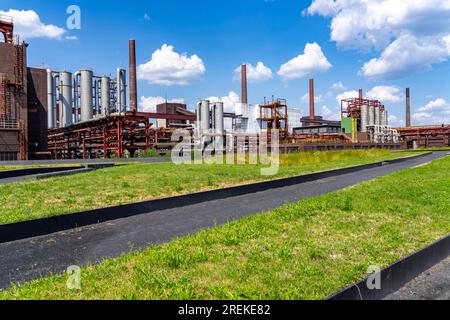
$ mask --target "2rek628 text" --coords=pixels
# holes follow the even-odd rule
[[[271,315],[271,305],[247,304],[224,304],[219,307],[205,306],[194,306],[187,304],[179,307],[178,312],[178,316],[192,316],[203,317],[208,318],[216,316],[266,316]]]

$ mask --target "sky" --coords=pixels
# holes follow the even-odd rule
[[[355,96],[358,89],[362,88],[366,97],[380,100],[387,106],[392,126],[404,126],[405,110],[405,88],[410,86],[412,95],[413,125],[450,123],[450,0],[229,0],[225,1],[209,0],[176,1],[172,0],[131,0],[127,1],[83,0],[77,1],[1,0],[0,13],[14,17],[17,33],[29,44],[28,57],[29,66],[75,71],[84,68],[92,68],[97,75],[114,75],[116,67],[128,67],[128,40],[133,37],[137,43],[138,89],[141,110],[154,111],[155,105],[165,99],[185,102],[192,110],[199,98],[221,99],[229,111],[240,98],[239,65],[248,64],[249,103],[260,103],[267,97],[286,98],[290,108],[299,108],[305,116],[308,111],[308,79],[315,78],[317,113],[329,119],[339,119],[340,99]],[[71,5],[77,5],[81,14],[73,16]]]

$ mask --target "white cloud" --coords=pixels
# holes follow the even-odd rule
[[[142,112],[148,112],[155,113],[157,108],[155,107],[159,104],[166,102],[166,99],[162,97],[149,97],[141,96],[141,99],[139,105],[139,110]],[[186,102],[182,99],[169,99],[171,100],[167,100],[167,102],[172,103],[184,103]]]
[[[11,9],[8,11],[0,11],[0,15],[4,15],[12,17],[14,20],[14,32],[19,35],[21,39],[42,38],[60,39],[66,31],[64,29],[51,24],[44,24],[41,20],[39,16],[35,11],[31,10],[19,10]]]
[[[314,0],[305,13],[311,15],[318,15],[331,18],[331,38],[340,48],[367,51],[381,52],[381,56],[368,61],[361,70],[361,74],[367,77],[387,79],[404,77],[417,72],[429,70],[433,64],[445,61],[450,57],[450,50],[450,1],[446,0],[367,0],[363,1],[351,0]]]
[[[336,83],[334,83],[331,87],[331,89],[336,90],[342,90],[346,89],[345,85],[340,81]]]
[[[299,55],[281,66],[277,74],[285,80],[300,78],[315,75],[313,74],[324,72],[331,68],[332,66],[327,59],[323,53],[321,47],[316,43],[307,43],[304,50],[304,53]]]
[[[338,95],[337,95],[336,99],[338,103],[338,105],[341,105],[341,101],[346,99],[357,98],[359,97],[359,92],[354,90],[350,91],[347,91],[342,93]]]
[[[226,96],[222,97],[215,97],[215,96],[207,98],[205,98],[211,102],[223,102],[224,104],[224,111],[227,112],[235,112],[235,105],[240,102],[240,100],[239,95],[232,91]]]
[[[206,69],[202,60],[195,54],[189,57],[186,53],[180,54],[174,51],[174,47],[170,45],[164,44],[161,48],[156,50],[152,55],[151,60],[144,64],[139,65],[138,70],[138,78],[141,80],[147,80],[154,84],[169,86],[176,85],[187,85],[191,81],[200,79],[205,73]]]
[[[369,99],[373,99],[378,100],[384,103],[392,102],[393,103],[398,102],[402,100],[402,96],[401,91],[398,87],[392,86],[376,86],[370,90],[367,94],[367,98]]]
[[[423,106],[419,108],[417,112],[413,114],[412,118],[413,118],[415,125],[431,125],[450,124],[450,105],[445,99],[439,98],[429,102]]]
[[[259,82],[268,80],[272,78],[273,74],[271,69],[265,66],[263,62],[257,62],[256,67],[249,63],[245,64],[247,65],[247,78],[249,82]],[[234,70],[234,80],[237,80],[241,79],[241,65]]]
[[[305,93],[300,99],[300,101],[304,104],[309,104],[310,98],[310,97],[309,93]],[[316,103],[320,103],[325,101],[325,96],[321,94],[316,96],[315,97],[315,101]]]
[[[439,98],[434,100],[433,100],[428,103],[420,108],[419,109],[420,112],[436,111],[440,111],[444,110],[448,108],[448,104],[447,104],[446,100],[442,99],[443,98]]]
[[[442,62],[448,59],[449,54],[447,50],[440,42],[436,42],[436,39],[430,38],[425,39],[406,34],[400,37],[392,43],[384,50],[379,58],[374,58],[364,64],[360,72],[364,77],[378,79],[395,79],[407,76],[417,72],[427,71],[432,69],[432,64]]]
[[[325,104],[322,108],[322,112],[321,113],[324,119],[331,120],[336,120],[336,121],[341,119],[341,115],[339,109],[335,109],[333,110],[328,107]]]
[[[403,127],[405,125],[405,121],[400,119],[399,118],[398,116],[394,115],[389,115],[388,120],[389,125],[393,127]]]

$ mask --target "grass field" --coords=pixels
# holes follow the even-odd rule
[[[54,165],[48,164],[50,165],[44,164],[40,164],[38,165],[16,165],[4,166],[0,166],[0,172],[17,170],[28,169],[46,168],[53,167],[68,167],[77,166],[81,164],[62,164]]]
[[[177,166],[172,163],[142,164],[133,164],[70,176],[53,178],[39,181],[28,181],[4,185],[0,185],[0,205],[2,209],[0,216],[0,224],[29,220],[104,207],[154,199],[252,182],[298,175],[320,171],[415,155],[411,153],[393,153],[383,150],[369,150],[363,151],[315,152],[281,155],[281,166],[279,172],[276,176],[260,176],[261,165],[187,165]]]
[[[367,269],[371,264],[383,267],[448,234],[450,228],[450,156],[428,164],[405,170],[332,193],[287,205],[268,213],[256,215],[162,245],[135,252],[119,258],[104,261],[101,265],[83,268],[81,275],[81,290],[67,290],[66,285],[67,276],[53,276],[10,288],[0,294],[0,299],[321,299],[364,277]]]

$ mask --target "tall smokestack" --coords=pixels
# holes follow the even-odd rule
[[[129,41],[129,75],[130,81],[129,79],[130,93],[130,111],[133,112],[137,112],[137,89],[136,66],[136,55],[135,40],[131,39]]]
[[[309,82],[309,86],[310,104],[310,119],[311,121],[315,121],[315,102],[314,83],[314,79],[310,79]],[[313,124],[312,122],[311,124]]]
[[[359,99],[362,100],[363,98],[363,90],[361,89],[359,89]]]
[[[406,88],[406,127],[411,127],[411,109],[410,105],[411,101],[410,94],[410,88]]]
[[[248,104],[247,91],[247,68],[246,64],[243,64],[241,67],[242,85],[242,101],[240,101],[244,104]]]

